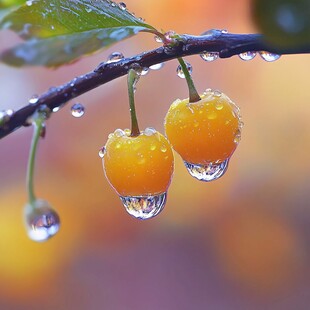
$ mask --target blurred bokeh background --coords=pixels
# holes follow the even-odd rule
[[[309,55],[282,56],[275,63],[267,63],[257,56],[253,61],[245,62],[236,57],[206,64],[198,55],[186,58],[193,66],[193,77],[200,92],[209,87],[223,91],[240,106],[244,124],[241,142],[231,161],[226,176],[213,183],[202,183],[190,177],[177,153],[174,176],[169,192],[166,208],[157,218],[143,222],[133,219],[124,210],[117,196],[104,177],[98,151],[106,141],[108,134],[116,129],[129,127],[129,120],[126,78],[121,78],[81,96],[53,115],[48,121],[46,138],[40,144],[35,175],[37,195],[49,201],[61,216],[62,226],[59,234],[46,243],[38,244],[28,239],[23,225],[22,210],[27,198],[25,188],[26,166],[32,130],[28,128],[21,129],[0,141],[0,309],[11,310],[64,309],[149,309],[189,309],[232,310],[255,309],[307,310],[310,303],[310,271],[309,267],[310,233],[310,128]],[[249,0],[199,0],[180,2],[173,0],[126,0],[127,7],[159,29],[168,30],[172,29],[180,33],[199,34],[211,28],[225,29],[235,33],[249,33],[257,31],[251,20]],[[40,94],[94,68],[113,51],[120,51],[127,56],[158,46],[151,35],[141,34],[107,50],[56,70],[37,68],[16,69],[0,64],[0,109],[17,109],[25,104],[33,94]],[[141,128],[151,126],[163,132],[163,119],[172,101],[187,96],[186,82],[176,75],[177,61],[170,61],[159,71],[152,71],[140,80],[136,94],[137,108]],[[82,118],[76,119],[70,114],[70,105],[81,102],[87,110]],[[0,37],[1,50],[16,40],[16,35],[5,31]]]

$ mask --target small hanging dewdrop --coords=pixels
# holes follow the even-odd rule
[[[180,57],[179,62],[189,87],[189,98],[182,100],[178,99],[172,103],[165,119],[165,128],[166,134],[174,149],[180,154],[189,173],[194,177],[203,181],[210,181],[215,180],[222,176],[226,171],[229,161],[239,142],[241,137],[241,130],[242,124],[239,109],[227,96],[220,92],[207,89],[203,94],[199,95],[195,87],[186,64]]]
[[[174,159],[171,145],[167,139],[153,128],[148,128],[140,132],[135,110],[134,97],[134,91],[139,75],[133,68],[128,72],[128,88],[131,118],[131,130],[127,129],[123,130],[117,129],[110,135],[105,147],[102,148],[99,155],[102,159],[104,172],[110,184],[118,194],[127,212],[135,218],[143,220],[152,218],[161,212],[164,207],[166,202],[167,190],[170,184],[174,168]]]
[[[33,183],[35,158],[37,149],[38,142],[40,137],[44,137],[45,131],[44,121],[48,118],[50,111],[47,107],[43,108],[41,106],[40,110],[35,113],[32,120],[32,124],[34,127],[34,132],[30,150],[27,172],[27,179],[28,203],[24,207],[24,218],[28,236],[32,241],[42,242],[47,240],[53,236],[58,232],[60,225],[60,220],[58,214],[52,208],[46,200],[37,199],[34,193],[34,187]]]

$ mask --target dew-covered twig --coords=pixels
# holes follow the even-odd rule
[[[272,54],[297,54],[310,53],[310,44],[299,48],[281,49],[277,49],[272,47],[265,42],[263,36],[259,34],[233,34],[218,30],[212,30],[200,36],[182,35],[178,36],[177,44],[166,44],[156,49],[139,54],[129,58],[123,58],[113,62],[106,62],[102,63],[93,71],[75,78],[71,81],[63,85],[49,89],[47,92],[36,98],[32,98],[24,107],[13,113],[0,113],[0,139],[6,136],[15,130],[23,126],[27,125],[27,121],[31,116],[41,105],[45,105],[52,111],[56,111],[70,100],[79,96],[97,87],[122,76],[126,75],[131,68],[139,66],[145,68],[174,59],[195,54],[204,54],[206,59],[214,57],[226,58],[249,52],[249,60],[255,51],[265,51],[272,53],[269,60],[274,60]],[[243,59],[247,59],[247,54],[243,54]]]

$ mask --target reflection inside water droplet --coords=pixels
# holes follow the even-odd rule
[[[200,56],[204,61],[211,62],[219,58],[219,53],[217,52],[208,52],[200,54]]]
[[[178,76],[183,79],[185,78],[185,75],[182,69],[181,65],[178,66],[176,71]],[[193,69],[191,64],[187,62],[185,62],[187,69],[190,75],[192,73]]]
[[[124,55],[120,52],[114,52],[108,56],[107,63],[110,63],[117,62],[124,58]]]
[[[122,10],[126,10],[126,6],[127,7],[125,3],[124,2],[120,2],[118,5],[120,9],[121,7]]]
[[[278,60],[281,56],[282,55],[272,53],[265,51],[260,51],[259,54],[263,60],[268,61],[266,62],[270,62]]]
[[[239,54],[239,58],[245,61],[248,61],[254,59],[256,55],[256,52],[252,51],[248,51],[248,52],[241,53]]]
[[[152,218],[159,214],[164,208],[166,201],[167,193],[157,195],[135,196],[119,196],[127,212],[132,216],[138,219],[144,220]]]
[[[197,179],[202,181],[209,182],[217,179],[224,175],[227,169],[229,161],[229,159],[226,159],[226,160],[220,163],[210,163],[206,165],[192,164],[185,161],[184,162],[185,165],[190,175]]]
[[[71,112],[72,116],[73,116],[77,118],[79,118],[83,116],[85,112],[85,109],[83,105],[79,103],[74,104],[71,108]]]
[[[30,239],[34,241],[41,242],[46,241],[57,233],[60,227],[60,219],[56,211],[49,207],[42,208],[36,208],[26,215],[26,226],[28,235]]]

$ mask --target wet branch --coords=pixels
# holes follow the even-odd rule
[[[203,36],[181,35],[176,45],[165,45],[156,49],[142,53],[132,57],[123,59],[114,63],[102,63],[93,71],[81,76],[75,78],[71,81],[58,87],[52,88],[37,98],[39,100],[33,101],[14,113],[7,119],[5,123],[0,125],[0,139],[6,136],[15,130],[27,124],[27,119],[42,105],[48,106],[51,110],[62,106],[70,100],[95,88],[110,81],[127,74],[132,66],[137,67],[137,63],[142,68],[147,67],[181,57],[207,52],[218,52],[220,58],[227,58],[248,51],[267,51],[278,54],[297,54],[310,53],[310,45],[304,46],[299,48],[283,49],[279,50],[271,47],[265,42],[263,36],[258,34],[235,34],[223,33],[218,30],[214,30]]]

